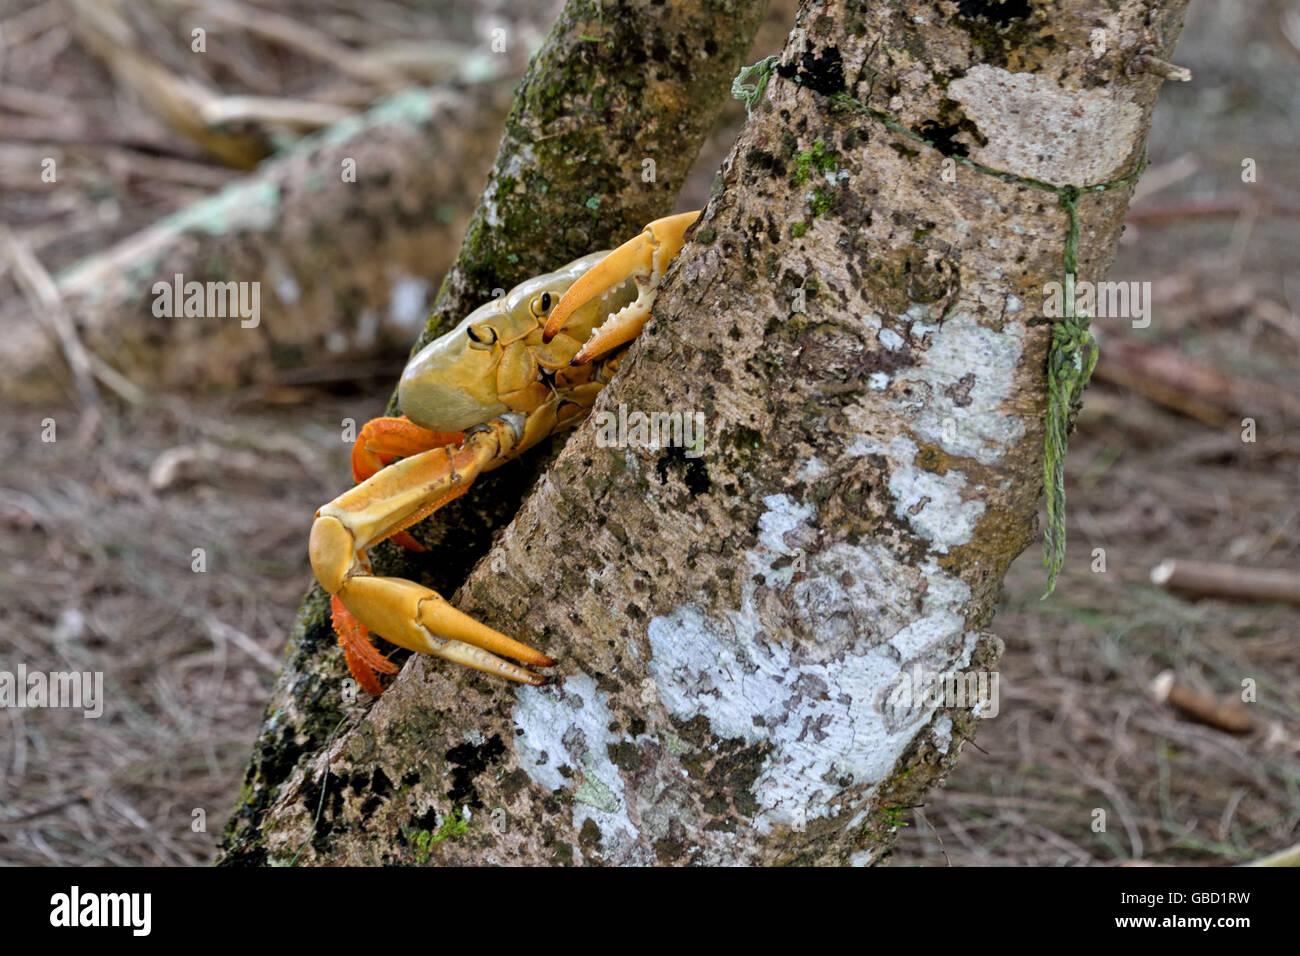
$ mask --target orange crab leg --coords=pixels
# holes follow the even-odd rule
[[[389,463],[387,459],[410,457],[421,452],[463,441],[463,433],[444,433],[422,428],[403,416],[373,419],[364,426],[354,445],[352,460],[354,479],[360,483],[370,478]],[[383,689],[378,676],[395,674],[398,668],[376,649],[370,639],[368,628],[350,612],[338,595],[334,594],[331,599],[332,621],[350,671],[362,689],[374,696],[381,695]],[[424,547],[404,530],[391,534],[391,540],[409,550],[424,552]],[[431,504],[432,511],[467,491],[470,486],[465,483]]]
[[[461,432],[438,432],[413,424],[406,416],[374,418],[363,427],[354,444],[351,459],[354,481],[360,483],[371,477],[396,458],[405,458],[433,448],[461,442],[465,435]],[[408,532],[399,531],[392,535],[393,542],[406,549],[423,553],[425,549]]]
[[[551,658],[482,624],[452,607],[438,593],[402,578],[372,577],[361,553],[371,545],[408,527],[467,490],[478,474],[501,463],[526,435],[523,416],[513,413],[470,432],[461,443],[432,448],[392,464],[321,508],[311,529],[309,549],[313,570],[321,586],[342,603],[358,625],[344,618],[340,635],[358,658],[368,658],[366,650],[356,648],[367,628],[399,646],[436,656],[523,683],[545,684],[546,678],[496,655],[503,654],[533,666],[552,666]]]
[[[360,483],[371,477],[397,457],[405,458],[433,448],[461,442],[465,438],[462,432],[440,432],[422,428],[403,417],[384,417],[373,419],[364,425],[354,444],[351,459],[354,481]]]
[[[352,675],[366,692],[377,697],[381,695],[383,689],[378,679],[378,674],[392,675],[397,672],[397,666],[380,654],[370,641],[367,629],[347,608],[336,593],[331,599],[332,622]]]

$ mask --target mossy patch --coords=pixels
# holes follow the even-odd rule
[[[469,821],[467,817],[462,816],[459,810],[454,810],[444,816],[442,823],[436,830],[407,826],[401,827],[400,831],[403,838],[411,850],[413,860],[419,866],[427,862],[435,846],[446,840],[458,838],[467,834],[469,829]]]
[[[817,139],[811,149],[796,155],[796,164],[792,179],[793,184],[797,186],[808,184],[814,172],[821,173],[834,173],[838,171],[838,165],[835,153],[827,149],[826,145],[823,140]]]

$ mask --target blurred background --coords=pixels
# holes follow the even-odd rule
[[[64,709],[0,711],[0,864],[189,865],[211,861],[240,782],[296,607],[310,580],[305,541],[313,512],[350,482],[340,423],[379,415],[463,232],[492,159],[512,87],[553,20],[558,3],[241,0],[0,0],[0,669],[103,671],[108,703],[98,721]],[[1150,157],[1111,278],[1152,283],[1151,326],[1099,321],[1102,358],[1067,459],[1069,559],[1054,596],[1040,601],[1045,578],[1036,547],[1013,565],[993,628],[1005,642],[998,717],[986,721],[945,786],[918,808],[900,808],[896,865],[1239,863],[1296,843],[1300,811],[1300,610],[1295,605],[1300,536],[1300,4],[1278,0],[1195,0],[1175,59],[1194,79],[1164,85],[1150,138]],[[260,279],[264,322],[254,329],[151,314],[149,283],[182,271],[188,279]],[[1290,571],[1291,600],[1233,601],[1153,584],[1151,569],[1171,559]],[[698,163],[680,208],[701,204],[745,114],[731,102]],[[351,157],[366,181],[356,200],[328,202],[312,191]],[[780,49],[796,4],[774,0],[750,62]],[[1233,706],[1246,679],[1257,687],[1257,703]]]

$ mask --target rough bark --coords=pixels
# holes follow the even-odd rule
[[[270,859],[318,862],[571,863],[874,863],[887,853],[896,816],[944,776],[978,721],[968,708],[891,706],[890,693],[914,671],[964,673],[994,667],[999,645],[987,633],[1004,570],[1033,538],[1042,478],[1051,322],[1040,317],[1046,284],[1061,279],[1068,218],[1050,184],[1084,186],[1124,179],[1139,164],[1159,78],[1130,68],[1141,55],[1169,58],[1186,4],[1141,0],[808,2],[753,113],[722,170],[721,185],[661,292],[654,319],[595,410],[702,411],[708,430],[702,458],[678,449],[602,448],[592,421],[579,428],[455,599],[459,607],[559,658],[552,687],[520,689],[422,657],[410,661],[383,698],[294,773],[263,820],[262,847]],[[1122,229],[1127,187],[1079,199],[1079,278],[1102,279]],[[1108,49],[1098,56],[1089,44],[1095,29],[1107,30]]]
[[[695,0],[667,5],[648,0],[594,3],[569,2],[520,85],[493,168],[456,263],[443,284],[417,349],[499,290],[592,251],[614,246],[669,211],[716,117],[762,18],[766,0]],[[355,726],[365,710],[340,692],[347,672],[330,627],[326,596],[314,585],[302,604],[237,808],[226,833],[224,863],[252,863],[295,858],[279,838],[269,846],[261,829],[263,817],[286,780],[293,779],[297,795],[320,749],[337,741],[344,723]],[[377,572],[410,577],[451,595],[490,546],[492,532],[506,524],[553,451],[543,447],[527,458],[481,478],[470,492],[414,531],[430,551],[419,557],[384,544],[372,551]],[[653,181],[643,178],[644,159],[655,160]],[[384,790],[382,771],[374,785]]]

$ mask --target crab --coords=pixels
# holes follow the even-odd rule
[[[407,364],[397,389],[401,416],[372,419],[359,432],[351,457],[355,486],[318,510],[310,532],[309,555],[316,580],[331,597],[332,621],[353,678],[372,696],[383,693],[379,675],[398,670],[370,641],[371,631],[393,644],[525,684],[546,684],[546,677],[531,669],[554,666],[553,658],[489,627],[457,609],[435,591],[407,579],[374,575],[365,550],[388,538],[410,549],[423,550],[406,530],[467,491],[478,476],[516,458],[548,436],[581,423],[647,320],[667,265],[683,246],[685,232],[700,214],[696,211],[654,220],[639,235],[612,252],[588,254],[555,271],[528,280],[471,312],[454,328],[418,351]]]

